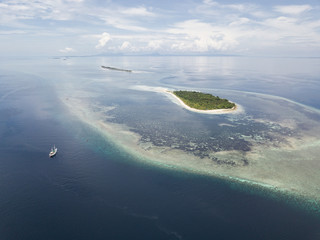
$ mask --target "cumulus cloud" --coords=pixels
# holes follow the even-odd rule
[[[65,47],[64,49],[60,49],[59,52],[64,53],[76,52],[75,51],[74,49],[69,47]]]
[[[127,50],[131,48],[131,43],[127,41],[123,42],[120,48],[120,50]]]
[[[164,41],[162,40],[152,40],[148,42],[147,49],[154,50],[160,49],[162,44],[163,44]]]
[[[226,29],[216,27],[208,23],[199,21],[195,19],[193,20],[189,20],[175,24],[175,27],[168,30],[169,33],[181,36],[176,40],[180,41],[175,43],[172,46],[173,49],[186,50],[194,52],[196,51],[203,52],[211,50],[228,50],[237,44],[236,39],[232,36],[231,32]]]
[[[100,37],[99,42],[96,46],[97,49],[101,48],[105,46],[107,42],[111,40],[111,37],[109,33],[105,32],[103,33],[102,33]]]

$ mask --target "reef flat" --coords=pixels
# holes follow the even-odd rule
[[[83,97],[82,91],[67,100],[62,98],[70,112],[118,145],[121,150],[138,157],[136,159],[147,164],[153,164],[160,167],[179,169],[185,171],[225,178],[277,191],[285,192],[311,199],[319,207],[320,198],[319,177],[320,165],[318,157],[320,153],[320,141],[318,137],[320,133],[320,115],[319,111],[283,98],[254,93],[225,92],[243,106],[232,113],[238,114],[218,115],[196,114],[182,109],[175,104],[168,104],[168,100],[173,103],[177,101],[166,94],[165,89],[153,88],[130,87],[127,97],[132,96],[129,101],[137,101],[129,105],[111,106],[102,102],[97,95]],[[143,96],[139,100],[134,96]]]

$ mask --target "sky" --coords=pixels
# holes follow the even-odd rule
[[[139,0],[131,1],[120,0],[116,1],[106,0],[0,0],[0,51],[2,56],[78,56],[104,54],[109,55],[147,55],[151,54],[168,55],[234,55],[257,56],[294,57],[320,57],[320,0],[316,0],[250,1],[227,0],[223,1],[205,0],[201,1],[191,0]]]

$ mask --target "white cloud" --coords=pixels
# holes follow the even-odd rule
[[[181,36],[176,40],[180,43],[174,43],[171,47],[182,50],[186,50],[194,52],[200,51],[201,52],[205,52],[211,50],[217,50],[219,51],[232,49],[238,43],[232,34],[228,29],[214,26],[208,23],[202,22],[198,20],[194,19],[195,20],[189,20],[175,24],[175,27],[168,30],[169,33]]]
[[[217,5],[218,3],[211,0],[203,0],[203,4],[207,5],[211,5],[212,6],[213,5]]]
[[[24,34],[27,32],[20,30],[0,30],[0,35],[5,35],[20,34]]]
[[[240,18],[230,23],[229,26],[238,26],[246,24],[250,22],[250,19],[246,18]]]
[[[149,11],[144,7],[139,7],[135,8],[131,8],[123,9],[121,12],[121,13],[132,16],[155,16],[155,14]]]
[[[107,42],[111,40],[111,37],[109,33],[105,32],[103,33],[102,33],[100,37],[99,42],[96,46],[97,49],[101,48],[105,46]]]
[[[257,5],[249,3],[235,4],[225,4],[209,0],[205,0],[202,4],[198,5],[195,9],[195,11],[201,14],[210,15],[214,14],[215,15],[225,15],[225,13],[229,13],[228,14],[232,13],[251,12],[257,9]]]
[[[163,44],[164,41],[162,40],[152,40],[148,42],[147,48],[151,50],[155,50],[160,49],[162,44]]]
[[[148,30],[144,27],[139,26],[139,24],[134,21],[126,19],[126,18],[119,16],[111,14],[106,16],[101,17],[102,21],[103,19],[107,25],[110,25],[116,28],[124,30],[139,32],[147,31]]]
[[[283,6],[276,6],[274,7],[275,11],[282,13],[282,14],[297,15],[307,11],[309,11],[313,8],[309,5],[285,5]]]
[[[247,5],[243,4],[229,4],[227,5],[221,5],[224,7],[232,9],[239,11],[243,11],[247,10]]]
[[[288,27],[293,27],[294,25],[298,25],[298,19],[296,18],[290,17],[286,17],[282,16],[280,17],[267,19],[262,23],[268,26],[273,28],[274,29],[280,29],[285,30],[285,29],[289,30]]]
[[[120,48],[120,50],[127,50],[131,48],[131,43],[127,41],[123,42]]]
[[[4,0],[1,9],[1,14],[3,18],[11,21],[15,20],[34,19],[38,18],[39,19],[69,20],[73,18],[72,10],[76,8],[76,7],[79,2],[74,2],[70,3],[61,1],[47,0],[40,1],[34,0],[22,0],[16,1]]]
[[[232,53],[246,49],[248,53],[257,51],[278,53],[279,49],[291,49],[292,53],[299,49],[313,49],[319,52],[320,46],[320,6],[312,5],[307,2],[303,5],[279,5],[275,6],[254,4],[247,2],[232,4],[217,0],[189,1],[183,3],[178,1],[167,7],[165,5],[153,7],[153,1],[148,2],[149,6],[141,5],[122,5],[113,1],[103,1],[98,4],[94,1],[72,0],[0,0],[0,36],[2,40],[14,39],[14,34],[24,34],[24,37],[45,46],[45,42],[50,42],[58,44],[55,38],[59,37],[59,41],[72,42],[77,42],[77,53],[82,54],[92,54],[92,45],[99,51],[106,47],[113,53],[121,52],[148,53],[155,51],[161,53],[178,53],[185,54],[203,52],[211,53],[218,52]],[[72,51],[66,48],[59,51],[64,52]],[[21,40],[20,44],[25,45],[24,41]],[[60,49],[57,44],[54,49]],[[0,51],[6,48],[0,46]]]
[[[299,48],[297,47],[305,48],[305,46],[317,45],[320,49],[320,35],[317,29],[320,25],[320,21],[315,21],[308,22],[303,20],[298,17],[288,17],[280,16],[282,17],[273,18],[264,20],[262,24],[268,28],[265,32],[265,34],[269,33],[273,35],[274,44],[282,45],[285,48],[290,46],[292,47]],[[315,23],[318,22],[318,24]]]
[[[69,47],[65,47],[64,49],[60,49],[59,52],[64,53],[76,52],[75,51],[74,49]]]

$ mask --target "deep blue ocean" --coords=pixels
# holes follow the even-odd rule
[[[122,77],[129,82],[147,82],[151,85],[162,86],[174,85],[187,87],[208,88],[216,87],[224,89],[263,93],[283,97],[315,108],[320,109],[320,59],[314,58],[310,59],[221,57],[89,57],[85,58],[51,58],[1,59],[0,70],[0,240],[34,239],[53,239],[181,239],[294,240],[320,240],[320,214],[302,206],[241,185],[212,177],[193,174],[176,169],[164,169],[134,161],[135,156],[123,152],[111,141],[69,113],[60,101],[58,92],[71,90],[67,88],[69,80],[75,86],[83,84],[91,79],[101,79],[110,72],[101,71],[100,65],[106,65],[149,72],[143,80],[136,78],[133,74]],[[58,147],[58,154],[53,158],[47,157],[53,143]],[[130,102],[121,102],[121,94],[115,102],[130,106]],[[106,88],[112,88],[111,84],[106,78]],[[87,88],[95,88],[94,83]]]

